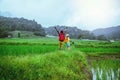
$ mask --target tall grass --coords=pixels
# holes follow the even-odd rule
[[[94,55],[97,53],[120,53],[120,42],[110,43],[103,41],[85,41],[73,40],[74,44],[71,45],[71,49],[70,51],[63,49],[65,50],[59,51],[58,48],[58,43],[59,43],[56,38],[30,38],[24,39],[20,38],[14,38],[12,39],[0,39],[0,80],[91,80],[90,72],[88,67],[87,60],[84,53],[96,53],[92,55]],[[119,66],[118,60],[117,62],[118,66],[116,66],[117,69]],[[102,63],[103,62],[98,63],[101,64],[103,67]],[[95,65],[98,65],[96,61]],[[109,64],[109,62],[103,64]],[[114,63],[114,61],[111,61],[110,59],[110,61]]]
[[[120,48],[105,48],[99,47],[101,48],[89,47],[84,48],[86,47],[82,48],[78,48],[78,50],[79,50],[86,53],[120,53]]]
[[[50,45],[52,46],[46,45],[0,45],[0,55],[21,55],[34,54],[43,54],[48,52],[52,52],[58,50],[58,46]]]
[[[94,80],[119,80],[120,78],[120,60],[112,60],[108,59],[110,60],[100,60],[98,61],[94,60],[92,64],[92,68],[93,66],[92,71]]]
[[[90,78],[90,74],[89,70],[87,66],[88,65],[85,57],[82,53],[74,50],[73,52],[73,50],[69,52],[65,51],[60,51],[52,52],[48,54],[31,54],[24,56],[26,55],[16,56],[4,56],[0,57],[0,80],[91,80]]]
[[[75,48],[76,48],[81,51],[87,53],[120,53],[120,42],[116,42],[112,43],[103,41],[82,41],[80,42],[76,44],[75,43]]]
[[[3,38],[5,39],[0,39],[0,44],[4,44],[15,43],[36,43],[40,44],[44,43],[51,44],[58,44],[58,39],[56,38],[5,38],[7,39]]]

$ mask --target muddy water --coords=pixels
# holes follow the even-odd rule
[[[113,71],[113,69],[103,71],[103,70],[98,67],[97,69],[92,68],[91,70],[92,74],[93,80],[120,80],[120,68],[117,69],[119,70]]]
[[[101,56],[97,57],[93,57],[92,55],[92,59],[90,56],[89,59],[91,67],[91,71],[93,80],[120,80],[120,58],[118,58],[120,55],[118,55],[116,59],[114,55],[112,59],[110,55],[110,58],[108,55],[106,59],[106,56],[102,56],[101,58]]]

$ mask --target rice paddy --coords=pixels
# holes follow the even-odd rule
[[[117,42],[112,43],[105,41],[95,41],[87,40],[89,41],[82,40],[78,40],[72,39],[71,42],[71,49],[67,50],[65,44],[63,50],[59,50],[59,43],[57,38],[23,38],[10,38],[12,39],[6,38],[8,39],[0,39],[0,80],[64,80],[68,79],[71,80],[119,80],[120,78],[120,71],[119,73],[120,67],[120,54],[119,56],[120,50],[120,41],[115,41]],[[106,74],[101,75],[102,77],[99,76],[101,71],[104,73],[104,70]],[[110,75],[110,78],[105,76]],[[105,57],[101,57],[101,55],[103,56]],[[107,55],[112,55],[110,56]],[[114,78],[113,76],[114,73]]]

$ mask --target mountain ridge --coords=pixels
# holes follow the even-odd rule
[[[92,31],[93,34],[95,34],[95,36],[103,35],[109,39],[115,38],[116,39],[120,39],[120,25],[117,25],[119,26],[115,26],[106,28],[99,29],[99,28]]]

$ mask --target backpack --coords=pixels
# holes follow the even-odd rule
[[[64,41],[65,37],[64,33],[60,33],[59,36],[59,41]]]

